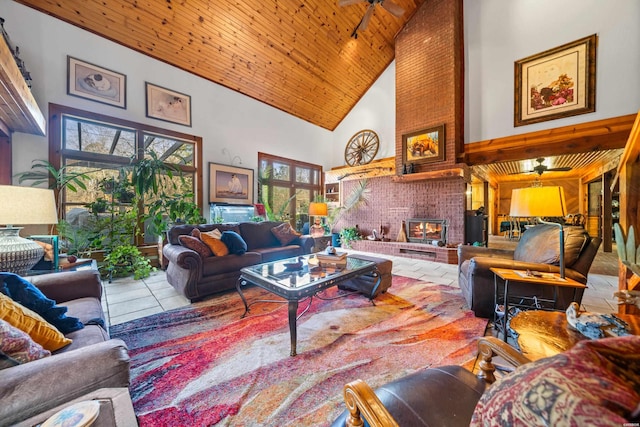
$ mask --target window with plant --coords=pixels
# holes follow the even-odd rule
[[[308,213],[310,202],[322,194],[322,166],[271,155],[263,153],[258,153],[259,168],[258,173],[258,201],[266,206],[267,217],[271,220],[288,221],[300,232],[305,224],[309,221]]]

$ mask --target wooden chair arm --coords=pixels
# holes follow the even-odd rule
[[[360,427],[364,425],[361,413],[371,427],[398,427],[397,423],[389,413],[377,396],[372,388],[364,381],[359,379],[349,383],[344,386],[343,393],[345,403],[349,412],[346,422],[346,427]]]
[[[515,367],[531,362],[531,360],[498,338],[487,336],[478,339],[478,345],[480,360],[479,366],[480,370],[477,375],[479,378],[484,379],[487,383],[491,384],[496,381],[494,374],[496,367],[492,364],[492,359],[494,355],[500,356]]]

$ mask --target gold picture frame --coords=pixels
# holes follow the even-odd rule
[[[441,161],[445,160],[445,125],[443,124],[438,126],[418,131],[403,135],[402,139],[403,155],[403,164],[406,165],[413,163],[417,164]]]
[[[247,205],[253,205],[254,179],[254,170],[251,169],[209,162],[209,203],[221,203]]]
[[[593,34],[589,36],[520,60],[515,62],[515,73],[514,126],[520,126],[593,112],[595,111],[596,80],[596,57],[597,35]]]

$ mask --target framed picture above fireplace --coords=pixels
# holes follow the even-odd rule
[[[403,135],[402,139],[403,155],[403,164],[406,165],[413,163],[427,163],[445,160],[445,125],[443,124],[438,126],[421,130]]]

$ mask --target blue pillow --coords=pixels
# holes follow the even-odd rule
[[[16,302],[37,313],[61,332],[65,334],[84,328],[83,324],[78,318],[66,316],[67,307],[61,306],[56,306],[56,301],[48,298],[34,285],[16,274],[3,272],[0,275],[0,292],[9,297]]]
[[[239,234],[233,231],[223,231],[221,237],[221,241],[226,245],[229,250],[231,254],[243,255],[247,250],[247,244]]]

